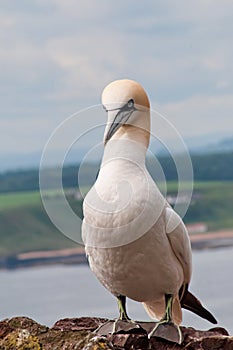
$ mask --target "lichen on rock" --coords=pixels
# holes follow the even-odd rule
[[[13,349],[22,350],[26,350],[24,349],[31,350],[38,350],[42,349],[40,343],[39,339],[35,336],[31,335],[27,330],[23,329],[14,331],[10,333],[5,337],[3,341],[0,341],[0,349],[3,350]]]

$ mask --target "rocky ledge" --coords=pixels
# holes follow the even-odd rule
[[[181,345],[153,337],[149,343],[146,332],[129,333],[129,331],[107,336],[100,336],[93,331],[106,322],[106,319],[85,317],[69,319],[63,319],[56,322],[53,327],[49,328],[36,322],[29,318],[25,317],[15,317],[13,318],[4,320],[0,322],[0,350],[7,350],[65,350],[79,349],[88,350],[141,349],[157,349],[162,350],[169,349],[178,350],[182,349],[189,350],[233,350],[233,337],[229,336],[226,330],[219,327],[213,328],[207,331],[201,331],[190,328],[181,327],[183,337],[183,341]]]

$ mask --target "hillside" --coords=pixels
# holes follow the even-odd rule
[[[0,195],[0,243],[0,257],[15,255],[19,253],[37,250],[50,250],[67,248],[72,247],[77,247],[77,244],[70,240],[57,230],[50,220],[42,205],[39,192],[21,192],[23,193],[5,194]],[[77,212],[81,207],[81,203],[77,202],[75,205]]]
[[[184,218],[184,222],[187,224],[199,222],[204,222],[207,226],[209,231],[223,229],[221,228],[233,229],[232,203],[233,199],[233,181],[217,182],[213,181],[205,182],[200,182],[196,181],[194,185],[193,197],[187,212]],[[168,185],[168,190],[169,194],[176,194],[176,192],[172,191],[171,182],[169,187]]]
[[[37,169],[13,171],[0,174],[0,258],[2,257],[35,250],[46,250],[76,247],[77,245],[58,231],[51,222],[41,203],[39,188],[39,174]],[[232,203],[233,195],[233,152],[220,154],[192,155],[195,184],[192,200],[184,220],[186,224],[202,223],[210,230],[233,229]],[[76,166],[68,166],[63,169],[63,186],[66,192],[67,199],[75,212],[82,216],[82,197],[75,197],[73,192],[77,193],[79,186],[85,191],[95,180],[99,168],[99,164],[86,164],[80,168]],[[164,156],[158,159],[165,174],[167,182],[167,195],[173,202],[177,194],[177,173],[172,157]],[[49,187],[54,188],[54,180],[58,175],[57,168],[49,168],[46,173]],[[148,160],[148,167],[153,177],[158,180],[155,166]],[[78,170],[80,170],[80,177],[78,182]],[[79,231],[77,227],[77,235],[81,235]]]
[[[50,250],[74,247],[78,245],[67,238],[57,230],[51,222],[41,203],[39,192],[35,192],[24,192],[4,194],[0,194],[0,239],[1,243],[0,248],[0,258],[5,256],[14,255],[23,252],[38,250]],[[216,230],[224,228],[233,229],[232,203],[233,193],[233,182],[196,182],[193,197],[189,209],[184,219],[187,224],[199,222],[205,223],[209,230]],[[80,216],[82,215],[82,200],[73,198],[72,191],[67,191],[67,198],[74,211]],[[175,198],[177,194],[177,182],[169,182],[167,195],[172,198]],[[77,227],[77,238],[80,233]]]

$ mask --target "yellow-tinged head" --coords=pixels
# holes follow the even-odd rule
[[[150,127],[150,112],[149,114],[150,105],[149,100],[145,91],[141,85],[135,81],[126,79],[114,81],[106,86],[102,94],[102,103],[108,114],[108,123],[106,127],[104,139],[105,144],[112,138],[118,138],[125,137],[133,139],[142,143],[147,147],[149,143]]]

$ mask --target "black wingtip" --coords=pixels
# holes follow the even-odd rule
[[[186,309],[192,312],[205,319],[214,324],[216,324],[218,323],[216,319],[208,310],[204,308],[199,300],[192,294],[187,290],[183,296],[181,302],[181,306]]]

